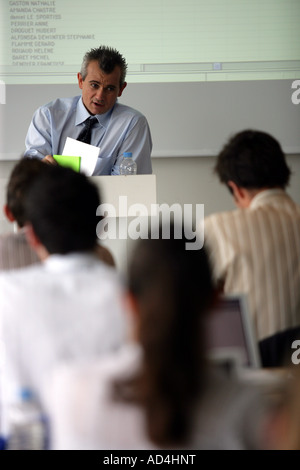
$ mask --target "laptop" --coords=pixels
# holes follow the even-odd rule
[[[219,362],[231,361],[240,367],[261,368],[261,362],[257,340],[254,332],[248,308],[246,296],[242,294],[236,294],[234,295],[225,295],[220,298],[218,303],[208,314],[206,326],[206,345],[208,357]]]

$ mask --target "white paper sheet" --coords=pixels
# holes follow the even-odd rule
[[[84,143],[72,138],[67,137],[65,145],[63,150],[62,155],[71,156],[81,156],[81,161],[80,172],[84,173],[88,176],[92,176],[100,152],[100,148],[89,144]]]

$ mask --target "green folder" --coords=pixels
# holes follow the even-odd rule
[[[58,164],[62,166],[70,168],[77,172],[80,172],[80,168],[81,158],[80,156],[73,156],[57,155],[53,155],[53,157]]]

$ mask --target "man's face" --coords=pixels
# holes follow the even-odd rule
[[[121,88],[120,85],[120,79],[121,71],[119,66],[116,66],[112,73],[106,74],[100,69],[97,61],[91,61],[87,68],[87,75],[84,81],[81,75],[82,74],[78,73],[78,81],[79,87],[82,91],[82,99],[86,108],[92,115],[99,114],[103,114],[110,110],[114,105],[118,97],[121,97],[123,91],[126,86],[126,81]]]

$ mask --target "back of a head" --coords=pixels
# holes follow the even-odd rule
[[[182,239],[177,239],[173,236],[175,230],[171,229],[171,239],[144,239],[138,243],[134,252],[129,269],[129,288],[137,303],[139,314],[139,338],[144,354],[144,366],[141,393],[146,412],[149,438],[160,445],[172,445],[182,443],[188,436],[190,423],[194,410],[194,405],[204,387],[205,377],[205,351],[203,321],[214,296],[214,289],[209,262],[205,249],[197,250],[186,250],[187,239],[182,228]]]
[[[64,254],[68,253],[93,250],[97,241],[96,230],[97,219],[96,210],[100,203],[100,199],[97,187],[84,175],[67,168],[49,165],[50,171],[41,175],[34,183],[30,189],[25,204],[27,221],[31,223],[38,238],[50,254]]]
[[[165,308],[167,303],[176,308],[178,315],[182,313],[183,321],[187,321],[188,317],[184,312],[188,304],[191,311],[196,311],[198,318],[200,312],[205,310],[211,299],[213,288],[211,273],[211,268],[207,254],[204,248],[197,250],[187,250],[186,247],[192,236],[187,237],[185,227],[177,227],[171,223],[170,231],[164,231],[160,226],[158,238],[152,238],[150,233],[149,238],[138,240],[129,264],[128,277],[129,289],[138,301],[147,308],[149,307],[148,299],[160,302],[159,307]],[[158,321],[164,321],[164,318],[158,317]],[[172,315],[176,315],[172,307]],[[156,314],[152,312],[151,317]]]
[[[234,135],[223,148],[219,154],[215,168],[215,172],[218,174],[220,181],[226,184],[232,180],[237,186],[249,189],[258,189],[279,187],[284,189],[288,185],[291,171],[287,165],[283,151],[278,141],[269,134],[261,131],[253,130],[245,130]]]
[[[40,177],[43,172],[47,172],[50,167],[39,159],[31,158],[26,158],[24,157],[14,166],[9,179],[6,192],[6,201],[7,207],[16,221],[19,227],[23,227],[25,223],[24,202],[28,192],[37,177]]]

